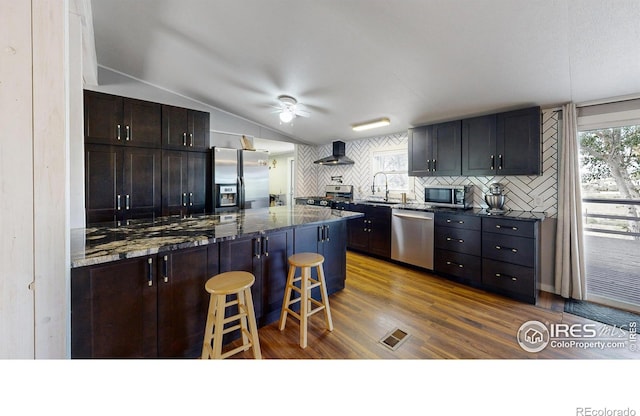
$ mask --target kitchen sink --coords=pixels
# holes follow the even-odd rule
[[[371,204],[390,205],[395,205],[400,204],[400,202],[392,201],[374,200],[364,200],[363,202],[369,203]]]

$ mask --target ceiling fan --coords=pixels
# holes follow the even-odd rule
[[[290,123],[294,118],[298,116],[303,117],[309,117],[310,113],[298,107],[298,103],[296,99],[290,96],[286,95],[281,95],[278,97],[279,105],[273,113],[279,113],[279,116],[281,123]]]

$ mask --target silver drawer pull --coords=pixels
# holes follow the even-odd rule
[[[510,250],[514,253],[517,253],[519,251],[517,249],[513,248]]]
[[[504,277],[508,277],[513,281],[517,281],[517,277],[513,276],[509,277],[510,276],[506,276]],[[495,277],[499,277],[498,278],[502,277],[502,274],[500,273],[495,273]]]
[[[504,248],[505,249],[512,251],[513,253],[517,253],[519,251],[515,248]],[[497,245],[494,247],[498,250],[502,250],[503,248],[502,246]]]
[[[508,227],[506,228],[511,228],[513,231],[517,231],[518,229],[518,227],[514,227],[516,226],[512,227]],[[501,225],[497,225],[495,226],[497,229],[501,229],[502,227]]]
[[[445,264],[450,265],[459,266],[457,267],[462,268],[464,267],[463,264],[457,264],[450,261],[445,262],[447,263]]]

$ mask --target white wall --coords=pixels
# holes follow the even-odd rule
[[[0,143],[0,206],[3,214],[0,218],[0,274],[0,358],[63,358],[68,355],[69,289],[68,176],[68,149],[67,118],[68,112],[67,2],[40,0],[21,2],[1,0],[0,33],[3,40],[3,63],[0,67],[0,124],[3,128],[3,137]]]
[[[287,185],[288,187],[288,172],[289,170],[288,159],[294,157],[293,153],[288,154],[281,154],[269,157],[269,194],[287,194],[288,192]],[[273,163],[274,159],[276,163],[275,168]]]

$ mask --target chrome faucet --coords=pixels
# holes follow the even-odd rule
[[[385,179],[385,195],[384,202],[388,201],[389,197],[388,183],[388,179],[386,173],[382,172],[376,172],[373,177],[372,190],[372,194],[375,194],[375,181],[376,177],[380,174],[384,175]]]

